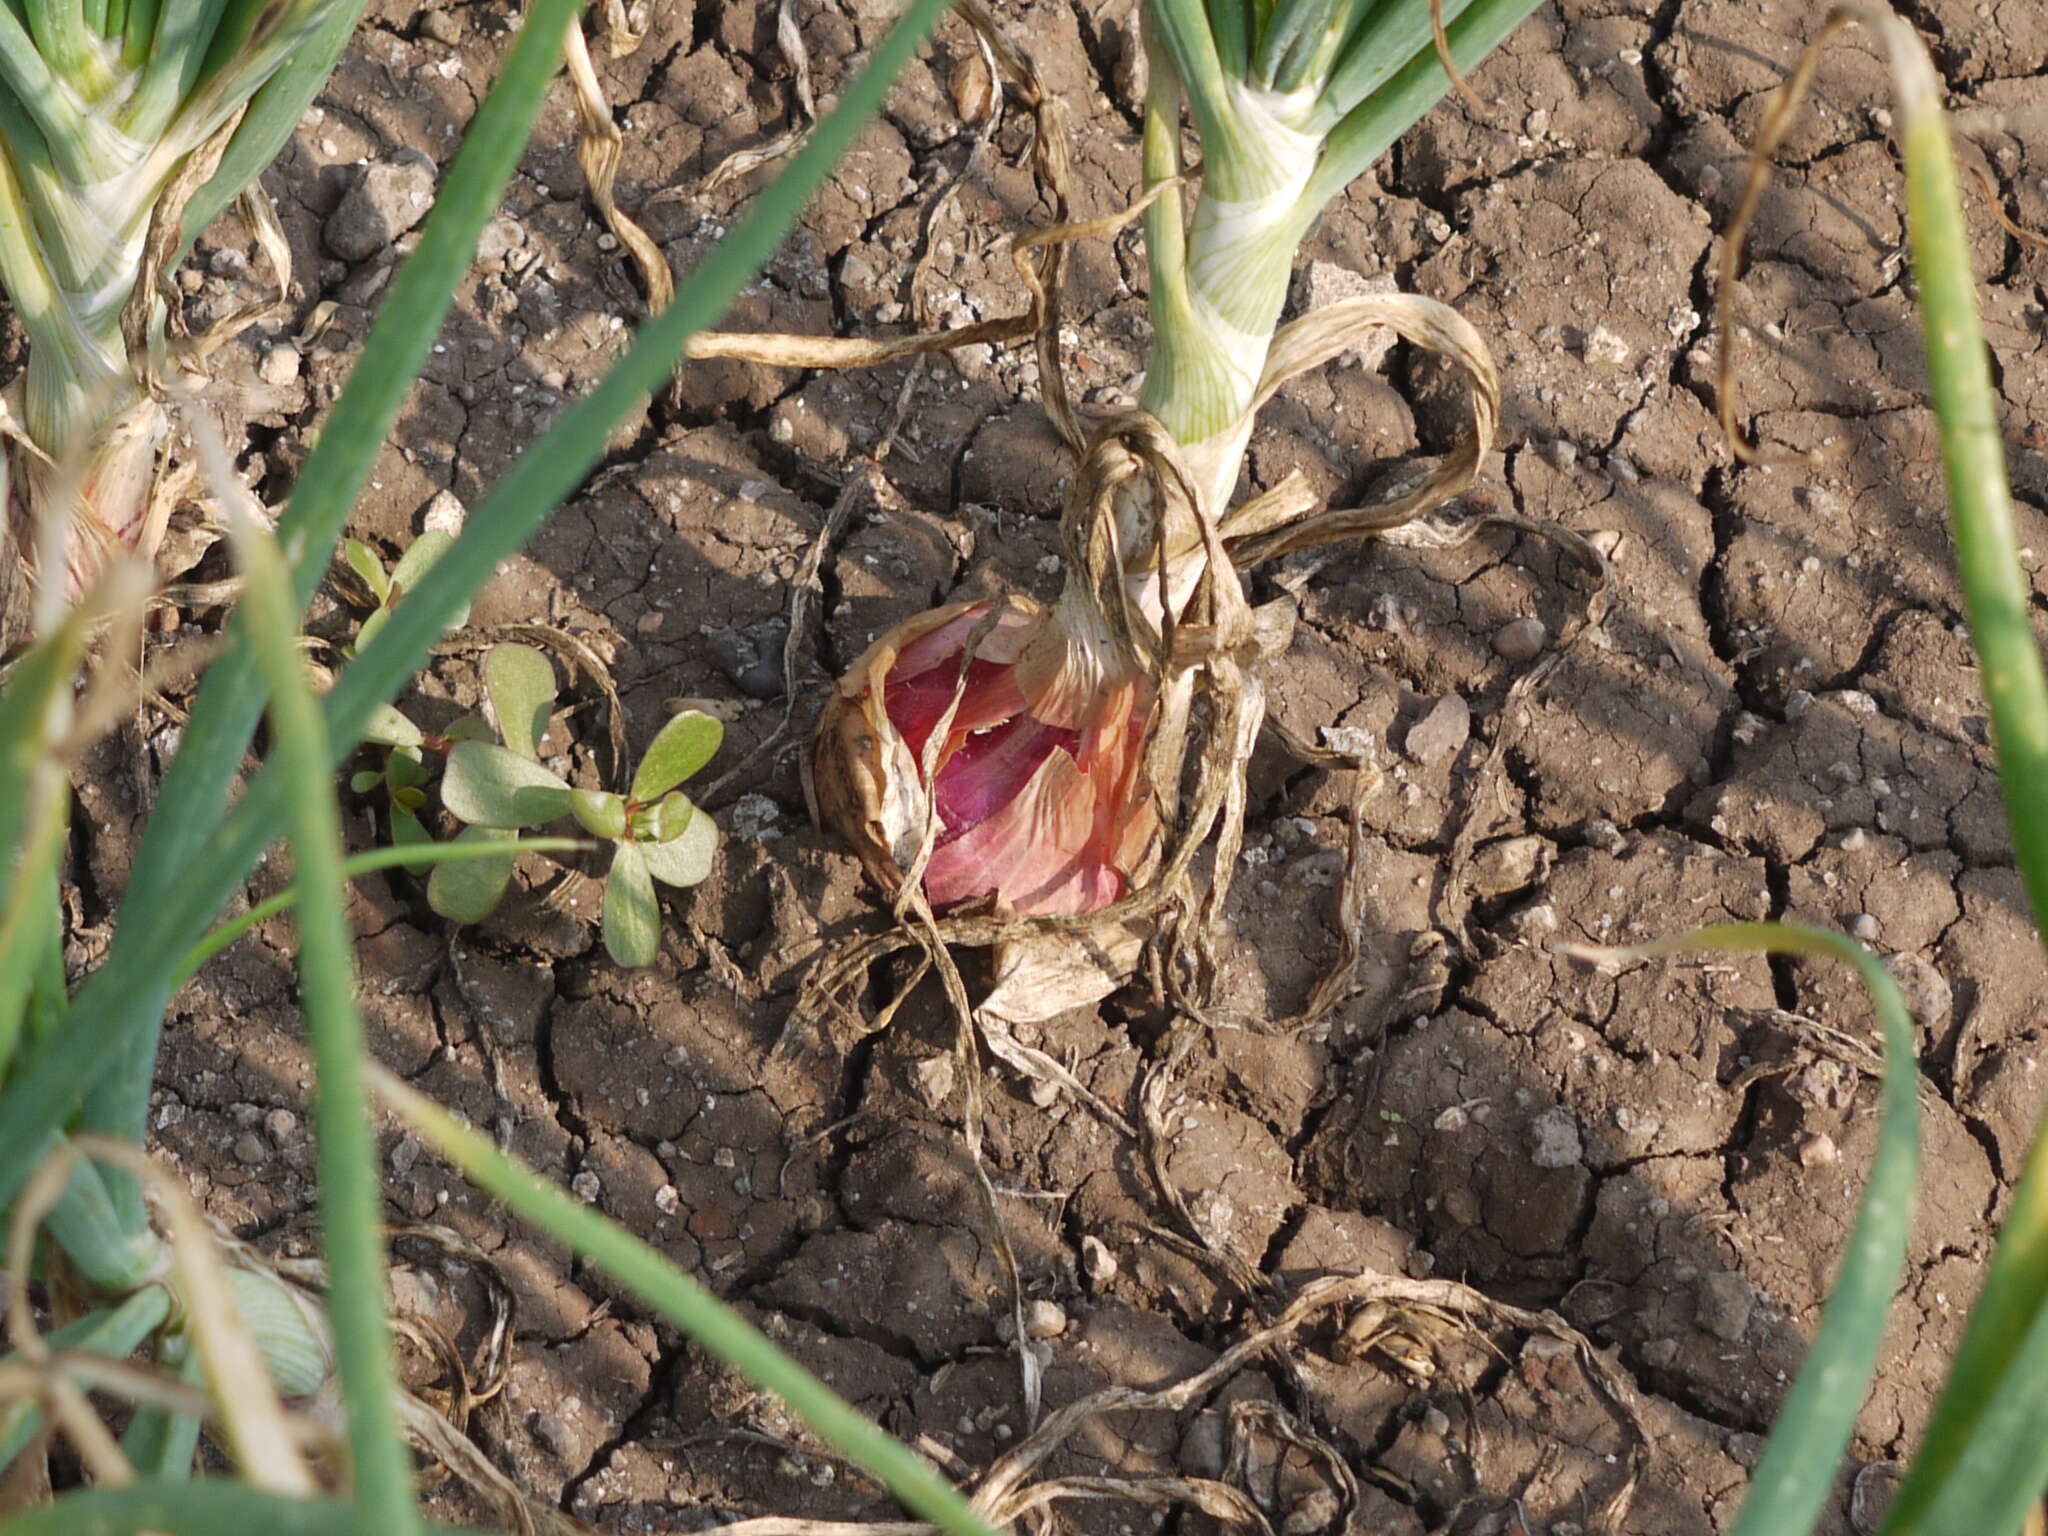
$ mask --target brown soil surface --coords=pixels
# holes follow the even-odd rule
[[[1827,452],[1819,467],[1737,467],[1712,424],[1714,264],[1760,116],[1819,8],[1757,0],[1549,4],[1474,79],[1486,114],[1443,106],[1323,220],[1305,255],[1451,301],[1489,337],[1504,374],[1505,429],[1486,495],[1600,540],[1615,565],[1612,614],[1508,720],[1502,627],[1532,617],[1558,635],[1577,600],[1544,540],[1493,532],[1451,553],[1365,547],[1280,567],[1304,622],[1267,686],[1294,729],[1358,728],[1388,742],[1389,779],[1363,808],[1374,869],[1358,993],[1326,1026],[1286,1038],[1225,1026],[1181,1068],[1164,1163],[1209,1239],[1288,1294],[1312,1276],[1364,1270],[1459,1279],[1582,1328],[1636,1387],[1652,1454],[1624,1530],[1682,1536],[1725,1528],[1822,1302],[1874,1146],[1876,1085],[1851,1043],[1873,1038],[1866,1003],[1841,971],[1736,956],[1597,975],[1551,947],[1669,934],[1710,919],[1779,917],[1856,928],[1906,975],[1921,1009],[1927,1166],[1908,1272],[1829,1530],[1855,1529],[1924,1420],[2041,1100],[2042,963],[2011,863],[1955,584],[1913,315],[1881,63],[1866,38],[1836,45],[1761,213],[1741,312],[1743,404],[1762,442]],[[670,1254],[887,1426],[971,1473],[1026,1430],[1000,1271],[974,1198],[943,1004],[922,994],[883,1032],[770,1056],[805,970],[836,941],[884,921],[848,850],[811,828],[789,753],[713,803],[733,835],[708,885],[672,894],[659,966],[614,969],[580,907],[530,893],[482,928],[451,932],[406,877],[365,881],[356,900],[366,998],[379,1057]],[[637,749],[679,698],[715,701],[736,761],[779,721],[786,584],[892,413],[909,371],[809,376],[723,362],[694,368],[624,431],[607,466],[479,598],[472,623],[545,622],[578,636],[613,668]],[[889,1501],[810,1443],[782,1410],[397,1138],[386,1143],[393,1212],[449,1226],[494,1254],[519,1294],[518,1362],[476,1433],[537,1495],[611,1531],[696,1530],[739,1515],[884,1516]],[[1578,1532],[1613,1490],[1624,1434],[1555,1341],[1506,1329],[1481,1343],[1408,1333],[1359,1355],[1323,1331],[1189,1411],[1095,1424],[1053,1470],[1118,1477],[1220,1470],[1232,1405],[1275,1400],[1334,1442],[1361,1481],[1358,1532]],[[642,311],[633,271],[588,204],[560,87],[353,529],[395,555],[441,490],[473,506],[526,442],[616,357]],[[987,1157],[1030,1296],[1046,1301],[1045,1398],[1179,1380],[1253,1325],[1264,1308],[1155,1232],[1165,1217],[1136,1144],[991,1064]],[[799,715],[883,627],[958,593],[1052,589],[1062,475],[1026,350],[977,350],[920,371],[880,499],[860,502],[826,559],[823,629],[799,658]],[[927,230],[970,151],[954,88],[973,45],[948,28],[731,321],[807,333],[961,322],[1021,306],[1003,232],[1043,218],[1014,110]],[[243,343],[269,383],[251,474],[275,498],[351,364],[404,240],[354,265],[328,254],[325,222],[366,161],[415,145],[445,163],[509,39],[499,3],[428,13],[385,0],[270,181],[299,262],[288,320]],[[173,1010],[154,1121],[156,1140],[235,1230],[290,1250],[310,1241],[309,1072],[290,986],[288,928],[274,923],[216,963]],[[687,274],[759,179],[703,191],[713,166],[789,125],[790,83],[767,0],[662,5],[640,50],[599,64],[627,142],[619,195]],[[1225,1020],[1285,1018],[1331,957],[1349,782],[1262,755],[1223,948]],[[1462,420],[1459,390],[1399,349],[1372,371],[1344,363],[1289,386],[1264,417],[1246,471],[1256,489],[1299,467],[1331,498],[1369,496],[1398,459],[1444,448]],[[1927,0],[1916,8],[1970,131],[1958,143],[2024,225],[2048,227],[2048,12]],[[1014,0],[1000,12],[1072,111],[1082,215],[1122,206],[1137,178],[1130,0]],[[2031,567],[2048,581],[2048,257],[2007,237],[1971,181],[1971,223]],[[1145,357],[1142,251],[1134,234],[1077,252],[1063,347],[1082,401],[1124,402]],[[1030,1036],[1125,1113],[1160,1049],[1160,1019],[1139,990]],[[120,885],[139,784],[134,741],[111,746],[89,802],[84,916]],[[886,0],[796,0],[821,99],[888,22]],[[1328,1477],[1253,1436],[1250,1484],[1292,1536],[1329,1521]],[[598,695],[570,684],[546,749],[588,783],[611,771]],[[1463,747],[1427,765],[1402,751],[1410,724],[1451,694],[1471,709]],[[477,699],[474,650],[423,677],[411,707],[441,723]],[[457,1330],[481,1325],[472,1289],[421,1261],[404,1293]],[[1172,1509],[1108,1502],[1062,1516],[1117,1535],[1178,1524]],[[1467,815],[1482,834],[1465,890],[1444,890],[1447,849]],[[247,247],[227,228],[200,255],[231,279]],[[1475,794],[1482,759],[1507,729],[1505,775]],[[315,629],[345,637],[349,612],[324,598]],[[1469,945],[1429,936],[1469,905]]]

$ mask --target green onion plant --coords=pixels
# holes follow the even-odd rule
[[[1325,208],[1452,87],[1435,41],[1431,5],[1410,0],[1147,0],[1142,19],[1151,72],[1144,122],[1143,153],[1147,185],[1168,187],[1146,211],[1146,233],[1154,338],[1141,401],[1184,449],[1205,513],[1219,517],[1233,489],[1251,430],[1250,410],[1278,324],[1296,252]],[[1535,0],[1442,0],[1447,47],[1459,70],[1474,67],[1535,8]],[[1185,169],[1181,137],[1183,104],[1199,141],[1201,190],[1190,211],[1175,181]]]
[[[75,598],[114,551],[152,553],[167,511],[155,496],[159,456],[168,433],[167,390],[191,384],[197,353],[175,345],[182,317],[166,313],[162,281],[201,230],[267,168],[335,65],[363,7],[362,0],[17,0],[0,8],[0,284],[28,335],[28,361],[11,399],[6,461],[27,526],[22,543],[69,569],[63,587]],[[0,614],[0,639],[19,638]],[[61,516],[62,541],[45,525]],[[54,570],[38,575],[45,585],[59,584]]]

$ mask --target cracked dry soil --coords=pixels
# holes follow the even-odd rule
[[[1304,255],[1450,300],[1484,330],[1503,368],[1506,425],[1484,494],[1596,538],[1614,559],[1612,615],[1504,722],[1538,619],[1554,637],[1576,600],[1544,541],[1495,531],[1451,553],[1359,548],[1281,566],[1304,622],[1268,687],[1287,724],[1384,738],[1393,771],[1364,807],[1374,871],[1357,995],[1306,1036],[1219,1030],[1183,1069],[1165,1162],[1209,1236],[1279,1287],[1361,1268],[1462,1278],[1514,1304],[1557,1308],[1637,1382],[1652,1455],[1624,1529],[1670,1536],[1724,1529],[1811,1330],[1874,1142],[1867,1006],[1842,972],[1739,956],[1599,976],[1550,950],[1770,915],[1849,927],[1894,958],[1920,1009],[1927,1165],[1908,1273],[1828,1527],[1860,1529],[1925,1418],[2042,1097],[2040,959],[2008,852],[1951,562],[1907,279],[1881,63],[1854,34],[1831,53],[1758,222],[1742,311],[1744,411],[1763,442],[1827,452],[1819,467],[1738,468],[1711,425],[1714,261],[1767,93],[1791,65],[1815,8],[1756,0],[1548,4],[1475,78],[1485,117],[1447,102],[1326,217]],[[887,1031],[769,1058],[807,965],[880,918],[848,852],[809,828],[792,755],[713,804],[735,835],[708,885],[673,894],[660,965],[622,974],[592,941],[592,900],[524,893],[486,926],[450,933],[406,877],[364,881],[355,898],[365,996],[379,1057],[669,1253],[892,1430],[971,1471],[1025,1431],[997,1264],[974,1206],[944,1009],[920,994]],[[544,621],[609,659],[638,750],[678,697],[713,701],[738,761],[780,718],[786,584],[906,386],[907,369],[803,376],[725,361],[693,367],[620,435],[608,464],[477,601],[473,625]],[[493,1254],[519,1295],[518,1360],[475,1433],[536,1494],[612,1531],[691,1530],[737,1514],[880,1516],[880,1492],[818,1452],[780,1409],[484,1202],[406,1139],[385,1142],[394,1215],[448,1225]],[[1054,1469],[1116,1476],[1219,1471],[1232,1404],[1276,1400],[1329,1436],[1361,1479],[1358,1532],[1570,1532],[1593,1524],[1623,1444],[1613,1420],[1550,1341],[1509,1334],[1346,1360],[1326,1334],[1190,1412],[1095,1424]],[[591,215],[561,86],[353,528],[394,553],[441,490],[471,504],[540,427],[618,354],[641,308],[630,267]],[[1015,112],[934,219],[973,139],[954,103],[972,42],[945,29],[729,324],[807,332],[961,322],[1022,306],[999,234],[1043,218]],[[959,593],[1052,589],[1061,472],[1025,350],[973,350],[920,371],[880,497],[861,502],[826,560],[824,623],[799,663],[800,713],[882,627]],[[992,1068],[988,1157],[1039,1320],[1051,1406],[1104,1384],[1163,1385],[1201,1367],[1258,1316],[1254,1304],[1164,1240],[1139,1150],[1067,1100],[1042,1101]],[[385,0],[269,183],[299,259],[288,319],[241,344],[257,374],[250,473],[277,498],[354,356],[403,241],[352,264],[329,254],[324,224],[364,161],[413,145],[445,162],[508,40],[509,9],[484,2],[424,14]],[[153,1122],[157,1143],[234,1228],[289,1251],[309,1242],[308,1070],[292,998],[288,927],[273,922],[220,960],[175,1004]],[[626,143],[619,193],[685,272],[726,227],[749,188],[701,189],[713,165],[787,126],[791,85],[766,0],[662,6],[643,48],[600,65]],[[1329,959],[1350,784],[1261,755],[1226,947],[1225,1014],[1285,1018]],[[1300,468],[1331,498],[1369,497],[1395,460],[1445,447],[1463,412],[1457,387],[1400,351],[1295,381],[1265,415],[1245,475],[1259,489]],[[2048,226],[2048,11],[2021,0],[1917,4],[1966,130],[1958,144],[2024,226]],[[1131,0],[1013,0],[1001,16],[1072,109],[1081,217],[1122,206],[1137,180]],[[1973,192],[1972,238],[2037,594],[2048,549],[2048,257],[2011,239]],[[1142,252],[1133,235],[1076,251],[1063,351],[1081,400],[1123,403],[1143,358]],[[77,896],[87,959],[171,735],[110,742],[90,778]],[[1098,1096],[1128,1110],[1161,1024],[1138,992],[1035,1032]],[[887,24],[887,0],[797,0],[821,95]],[[571,685],[546,747],[586,781],[608,770],[601,700]],[[470,1337],[482,1324],[475,1286],[415,1254],[400,1299]],[[1276,1457],[1252,1471],[1293,1536],[1322,1529],[1316,1468]],[[456,649],[419,681],[416,716],[441,724],[476,700],[475,649]],[[1126,1504],[1077,1505],[1060,1518],[1119,1536],[1203,1518]],[[1470,727],[1402,752],[1412,724],[1454,693]],[[209,295],[254,253],[230,227],[202,252]],[[1466,814],[1482,833],[1464,890],[1444,889],[1445,851]],[[1504,776],[1475,794],[1480,759],[1511,728]],[[1446,952],[1423,937],[1461,913],[1474,942]],[[324,598],[315,630],[344,637],[348,611]]]

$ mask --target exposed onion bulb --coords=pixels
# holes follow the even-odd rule
[[[987,903],[1000,914],[1090,914],[1121,900],[1148,877],[1157,861],[1161,824],[1143,770],[1154,703],[1151,679],[1127,663],[1085,600],[1071,593],[1049,610],[1023,599],[948,605],[910,619],[880,637],[838,684],[821,720],[816,773],[821,815],[852,842],[875,878],[893,895],[915,864],[931,816],[933,843],[921,882],[934,911]],[[924,769],[929,745],[942,732],[928,781]]]

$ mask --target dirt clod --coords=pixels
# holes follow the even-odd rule
[[[1747,1331],[1756,1303],[1755,1289],[1742,1274],[1726,1271],[1718,1271],[1703,1275],[1698,1279],[1695,1297],[1696,1317],[1699,1326],[1716,1337],[1731,1342],[1739,1341]]]

